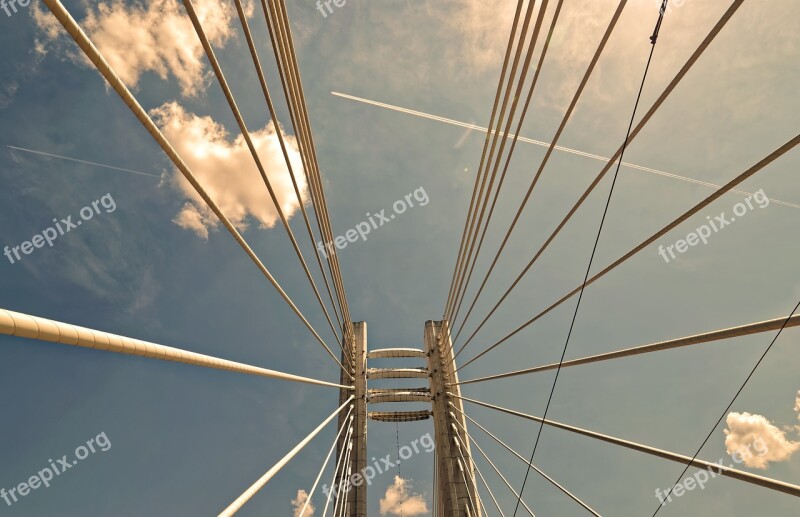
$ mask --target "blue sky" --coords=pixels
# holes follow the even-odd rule
[[[108,193],[117,205],[14,264],[0,260],[0,307],[314,378],[337,379],[337,368],[224,229],[209,224],[163,153],[101,77],[82,62],[76,47],[52,30],[52,16],[30,6],[9,17],[0,11],[0,145],[2,246],[15,246]],[[288,5],[334,233],[338,235],[422,186],[430,199],[338,253],[353,319],[369,323],[369,347],[421,346],[424,321],[441,318],[484,134],[330,95],[336,91],[482,126],[487,125],[514,7],[513,2],[352,0],[325,18],[310,0]],[[0,515],[214,515],[226,506],[335,408],[336,390],[2,336],[0,340],[0,487],[11,488],[104,431],[112,445],[10,507],[0,502]],[[652,245],[586,290],[567,354],[568,359],[787,315],[798,299],[796,227],[800,209],[773,203],[749,214],[668,264]],[[799,41],[795,27],[800,7],[790,0],[747,1],[625,154],[627,162],[722,185],[797,134]],[[774,334],[769,333],[561,371],[549,418],[685,454],[693,454]],[[235,142],[239,130],[203,56],[179,66],[152,51],[140,31],[115,32],[92,2],[64,2],[78,22],[91,24],[110,52],[123,40],[132,46],[118,57],[141,104],[149,111],[176,102],[184,111],[167,135],[186,136],[187,128],[204,129],[224,157],[193,162],[216,194],[237,193],[222,204],[237,215],[245,237],[318,331],[330,340],[329,330],[282,228],[270,219],[268,194]],[[669,487],[681,470],[680,465],[547,428],[535,456],[537,465],[605,515],[651,515],[658,503],[653,489]],[[656,11],[654,0],[630,1],[560,144],[608,157],[622,141],[647,53]],[[471,357],[581,283],[610,182],[605,179],[464,354]],[[558,152],[551,159],[467,328],[472,330],[603,166],[596,160]],[[522,135],[549,142],[617,2],[566,2]],[[622,168],[592,270],[599,270],[714,191],[708,187],[628,168]],[[751,472],[800,485],[800,455],[789,453],[798,441],[798,329],[787,329],[731,410],[761,416],[754,429],[781,434],[787,457]],[[641,103],[643,113],[730,4],[684,0],[667,13]],[[795,498],[720,477],[668,504],[659,515],[797,515]],[[464,379],[558,361],[574,307],[574,299],[460,372]],[[213,10],[206,21],[218,32],[215,48],[250,128],[269,144],[269,118],[237,19]],[[300,489],[309,489],[336,431],[331,425],[242,510],[241,515],[292,515],[291,501]],[[542,157],[543,148],[519,143],[476,272],[484,273]],[[553,378],[550,372],[466,386],[464,395],[534,414],[542,414]],[[800,204],[800,155],[795,149],[741,185],[748,193],[761,189],[772,199]],[[527,456],[539,426],[469,405],[469,414]],[[530,478],[524,497],[538,515],[583,515],[578,507],[540,478]],[[259,7],[251,21],[282,123],[288,120]],[[421,453],[402,465],[402,473],[430,506],[433,456]],[[744,198],[730,192],[659,241],[666,247]],[[525,468],[475,429],[473,435],[518,488]],[[394,425],[370,423],[369,452],[377,458],[396,451]],[[148,177],[9,150],[8,144],[154,174]],[[730,462],[722,423],[698,457]],[[163,2],[110,4],[134,17],[157,4],[185,19],[183,7]],[[477,462],[505,510],[514,499],[481,459]],[[370,488],[369,511],[374,516],[394,474],[385,474]],[[400,427],[400,445],[433,430],[429,421]],[[290,220],[308,258],[313,251],[297,214]],[[182,138],[175,146],[189,154],[197,142]],[[175,224],[189,203],[192,223]]]

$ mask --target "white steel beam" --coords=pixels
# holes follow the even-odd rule
[[[271,378],[339,388],[350,391],[351,387],[290,374],[192,352],[177,348],[157,344],[35,316],[25,314],[0,308],[0,333],[18,337],[138,356],[248,374]]]

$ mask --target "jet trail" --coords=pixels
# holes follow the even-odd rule
[[[98,167],[110,169],[123,172],[151,177],[160,178],[159,175],[133,170],[84,160],[44,152],[7,145],[7,147],[11,149],[59,159],[66,160]]]
[[[407,114],[414,116],[483,132],[488,132],[487,128],[480,126],[430,114],[393,105],[337,92],[330,92],[335,96]],[[703,186],[716,190],[720,189],[721,185],[679,175],[627,162],[622,162],[623,166],[633,169]],[[560,151],[608,163],[609,158],[567,147],[556,145],[554,149]],[[549,143],[521,136],[517,140],[543,147],[549,147]],[[789,207],[800,209],[800,205],[774,199],[768,198],[770,202]],[[746,196],[752,196],[754,193],[734,189],[729,191]],[[513,138],[515,134],[509,133],[507,138]]]

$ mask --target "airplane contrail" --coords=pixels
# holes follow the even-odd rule
[[[161,176],[153,174],[119,167],[73,158],[35,150],[28,149],[7,145],[7,147],[11,149],[59,159],[66,160],[98,167],[110,169],[128,173],[159,178]]]
[[[407,114],[414,116],[483,132],[487,132],[488,128],[480,126],[398,106],[354,96],[338,92],[330,92],[335,96]],[[633,169],[703,186],[719,190],[721,185],[679,175],[627,162],[622,162],[623,166]],[[556,145],[554,149],[560,151],[608,163],[609,158],[567,147]],[[543,147],[549,147],[549,143],[521,136],[517,140]],[[770,202],[781,205],[800,209],[800,205],[771,198],[768,198]],[[730,191],[741,195],[750,196],[755,194],[746,191],[731,189]],[[515,134],[509,133],[506,138],[514,138]],[[492,134],[496,133],[492,129]]]

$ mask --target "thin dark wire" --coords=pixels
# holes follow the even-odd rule
[[[690,462],[681,473],[673,485],[666,494],[665,499],[670,495],[673,489],[680,481],[688,470],[703,448],[709,440],[721,422],[733,405],[741,393],[777,340],[785,328],[787,324],[800,307],[800,301],[799,301],[759,359],[719,418],[713,426],[708,434],[700,446],[694,454]],[[658,513],[663,505],[663,502],[653,514],[653,517]]]
[[[554,393],[560,372],[579,310],[585,286],[588,280],[592,264],[595,256],[614,190],[625,151],[646,80],[656,44],[658,34],[668,1],[664,0],[659,12],[658,21],[651,40],[651,48],[627,131],[605,206],[584,279],[569,329],[565,344],[563,348],[559,363],[538,431],[530,459],[519,494],[513,515],[516,516],[530,471],[530,466],[533,462],[535,454]]]
[[[566,111],[538,168],[518,208],[510,225],[505,233],[499,248],[495,254],[481,284],[483,287],[491,275],[513,232],[516,227],[537,183],[570,119],[601,56],[619,20],[627,0],[620,0],[618,5],[603,35]],[[502,301],[502,298],[469,337],[462,345],[455,356],[459,355],[474,338]],[[475,294],[476,299],[480,296],[479,292]],[[610,164],[614,160],[608,160]]]
[[[397,452],[398,462],[397,460],[398,479],[399,477],[402,484],[402,479],[400,467],[400,463],[399,458],[400,458],[399,433],[399,422],[396,422],[396,434]],[[404,506],[400,505],[400,516],[403,517],[403,507]]]

